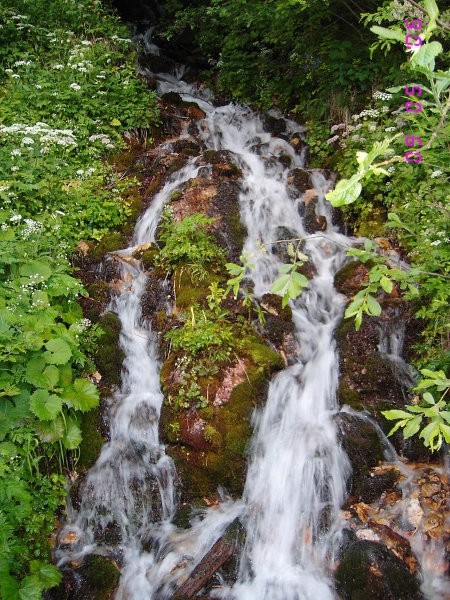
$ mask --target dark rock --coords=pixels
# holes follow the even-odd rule
[[[393,471],[378,475],[373,475],[370,470],[383,460],[383,449],[379,435],[375,427],[368,420],[343,412],[336,414],[335,420],[337,424],[339,440],[351,463],[352,471],[348,485],[348,492],[350,496],[348,503],[359,501],[369,503],[375,501],[387,489],[391,489],[399,475]]]
[[[418,580],[412,575],[406,566],[397,556],[382,545],[375,542],[354,540],[348,542],[346,547],[343,551],[335,576],[336,588],[338,593],[343,600],[423,600]]]

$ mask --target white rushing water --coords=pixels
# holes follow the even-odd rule
[[[161,77],[160,92],[178,91],[185,100],[195,100],[207,114],[198,124],[199,134],[208,149],[230,151],[243,174],[239,211],[248,232],[244,251],[253,266],[250,274],[257,297],[269,291],[281,261],[271,250],[281,228],[287,228],[292,237],[303,239],[302,251],[308,256],[315,273],[301,297],[291,304],[299,352],[295,362],[272,379],[265,406],[254,416],[255,431],[251,445],[247,480],[241,502],[224,497],[222,502],[198,515],[189,530],[179,530],[170,522],[176,507],[176,472],[158,437],[158,419],[163,398],[160,390],[156,335],[142,322],[140,305],[147,281],[141,264],[131,256],[135,247],[152,241],[163,208],[175,190],[199,173],[194,159],[172,176],[137,223],[131,247],[116,253],[121,263],[121,286],[109,308],[119,316],[122,326],[120,341],[125,354],[121,390],[112,398],[110,410],[110,440],[86,478],[80,510],[72,514],[72,522],[61,535],[73,532],[78,542],[61,553],[61,562],[76,559],[93,550],[104,553],[119,547],[124,566],[116,600],[169,600],[178,586],[237,517],[246,528],[246,541],[241,555],[238,581],[231,590],[224,587],[215,591],[215,597],[237,600],[328,600],[335,597],[331,574],[342,526],[338,511],[344,499],[349,462],[339,444],[333,416],[339,410],[336,399],[338,363],[333,332],[343,314],[343,298],[333,287],[334,274],[344,265],[346,248],[353,243],[332,225],[331,209],[323,196],[332,184],[320,171],[312,171],[312,182],[318,199],[315,211],[326,218],[326,229],[316,234],[307,233],[302,216],[304,199],[292,192],[287,169],[278,158],[288,154],[294,166],[303,167],[304,159],[285,141],[265,131],[260,116],[246,108],[232,105],[214,108],[205,92],[199,99],[197,89],[168,75]],[[287,133],[302,132],[297,124],[286,120]],[[394,354],[393,346],[384,348],[385,352]]]

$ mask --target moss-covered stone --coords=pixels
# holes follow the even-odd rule
[[[335,574],[336,587],[339,595],[343,600],[422,600],[422,596],[417,579],[410,573],[406,565],[395,555],[382,545],[374,542],[355,540],[349,544],[344,551]]]
[[[103,439],[99,431],[99,409],[97,408],[82,415],[81,423],[82,441],[79,448],[80,454],[77,467],[82,470],[88,470],[96,461],[100,453],[103,443]]]
[[[79,597],[85,600],[109,600],[112,596],[119,582],[120,572],[116,565],[109,559],[105,557],[96,555],[90,555],[85,558],[83,565],[77,571],[85,580],[82,593]]]
[[[91,255],[93,259],[99,262],[104,258],[106,254],[118,250],[127,246],[127,241],[123,233],[119,232],[112,232],[105,235],[93,248],[91,252]]]
[[[121,368],[125,355],[119,344],[119,339],[121,328],[121,323],[119,318],[113,312],[108,312],[100,317],[99,324],[104,332],[98,343],[98,347],[95,358],[95,362],[101,374],[103,379],[107,385],[120,385],[120,380]]]

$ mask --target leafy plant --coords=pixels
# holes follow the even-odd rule
[[[401,427],[405,439],[409,438],[418,433],[425,446],[434,451],[439,450],[444,442],[450,443],[450,408],[445,398],[450,388],[450,381],[443,371],[432,371],[428,369],[422,369],[421,373],[426,377],[421,379],[415,389],[419,395],[415,397],[416,403],[405,405],[405,410],[390,410],[381,412],[388,420],[398,421],[387,435],[391,435]],[[423,425],[424,420],[427,424]],[[438,394],[438,400],[435,399]]]
[[[161,231],[159,235],[159,240],[163,246],[154,262],[170,271],[179,266],[188,268],[192,281],[205,279],[208,274],[207,266],[216,270],[222,264],[225,256],[223,249],[216,244],[213,237],[208,232],[211,224],[215,222],[215,218],[210,218],[201,213],[195,213],[187,216],[180,221],[174,222],[169,213],[165,211],[161,223]]]

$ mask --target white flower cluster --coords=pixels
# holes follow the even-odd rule
[[[441,174],[442,176],[442,171],[438,169],[438,170],[433,171],[430,176],[432,178],[436,178],[440,176]]]
[[[79,91],[81,88],[82,87],[78,84],[74,82],[75,83],[71,83],[69,87],[75,91]]]
[[[384,100],[386,101],[392,99],[392,94],[388,93],[385,93],[380,91],[376,91],[375,93],[374,91],[373,98],[376,100]]]
[[[86,179],[96,171],[96,168],[94,167],[90,167],[87,169],[78,169],[76,172],[76,173],[80,179]]]
[[[330,132],[333,133],[341,129],[345,129],[346,126],[345,123],[339,123],[341,124],[334,125],[331,127]]]
[[[16,123],[10,126],[0,125],[0,135],[24,135],[21,141],[25,145],[30,145],[34,143],[33,139],[29,136],[38,136],[40,143],[44,144],[51,143],[63,146],[77,146],[76,139],[72,130],[67,129],[63,130],[50,128],[46,123],[39,122],[34,125],[29,125],[21,123]],[[20,150],[13,148],[11,155],[16,156],[20,156]]]
[[[94,134],[89,137],[89,142],[94,142],[99,141],[108,148],[113,148],[115,147],[113,143],[109,137],[105,134]]]
[[[32,61],[28,60],[28,61],[23,60],[19,60],[14,63],[14,66],[18,67],[19,66],[28,66],[32,64]]]
[[[363,110],[360,114],[351,115],[353,120],[357,120],[361,118],[369,117],[374,118],[378,117],[380,114],[379,110],[373,109],[367,109]]]
[[[383,130],[386,132],[392,132],[396,130],[396,127],[395,126],[391,126],[386,128]]]
[[[339,135],[336,135],[332,137],[327,140],[326,143],[329,145],[333,143],[339,139]]]
[[[39,232],[43,227],[43,224],[39,222],[32,219],[25,219],[25,226],[22,232],[23,237],[26,239],[28,238],[35,233]]]

